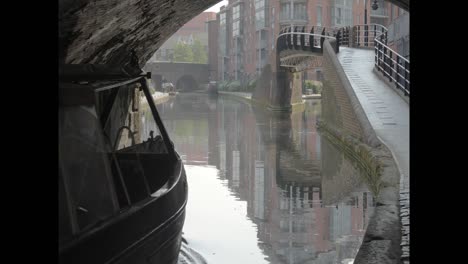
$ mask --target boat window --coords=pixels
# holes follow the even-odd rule
[[[149,108],[148,102],[136,84],[124,85],[110,91],[116,94],[110,99],[114,99],[110,107],[110,111],[106,112],[103,108],[103,121],[105,133],[111,141],[113,150],[118,150],[130,152],[136,152],[167,153],[159,128],[155,125],[154,118]],[[138,145],[149,140],[153,143],[152,144]],[[99,93],[99,97],[102,98],[106,96],[104,93]],[[151,150],[142,147],[152,147]]]
[[[108,114],[100,119],[104,120],[104,131],[112,144],[112,148],[117,164],[118,169],[122,176],[128,195],[131,204],[142,200],[148,197],[164,185],[170,172],[170,156],[167,149],[167,145],[162,136],[160,128],[156,124],[154,115],[145,96],[140,96],[145,93],[139,89],[139,83],[135,83],[128,85],[122,85],[115,89],[115,98]],[[99,97],[104,96],[99,93]],[[104,114],[108,112],[103,111]]]
[[[59,100],[59,183],[62,187],[59,191],[59,215],[60,229],[59,240],[61,241],[71,234],[76,235],[121,212],[134,204],[149,198],[167,182],[174,164],[173,152],[168,151],[169,144],[163,140],[160,128],[148,119],[156,120],[147,102],[141,96],[140,83],[114,84],[113,85],[91,84],[82,85],[75,83],[68,85],[61,84]]]
[[[70,219],[76,218],[77,224],[80,230],[92,225],[111,216],[117,212],[119,208],[112,177],[110,163],[108,157],[109,147],[104,138],[98,122],[96,113],[93,107],[79,106],[59,107],[59,167],[65,190],[68,203],[72,212],[68,214]]]

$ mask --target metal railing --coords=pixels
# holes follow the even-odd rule
[[[369,24],[367,25],[357,25],[353,26],[353,40],[352,47],[359,47],[374,48],[375,54],[375,68],[383,74],[390,82],[394,82],[397,89],[402,90],[405,96],[409,96],[410,92],[410,61],[399,54],[388,46],[387,45],[388,28],[378,24]]]
[[[382,72],[384,76],[388,78],[390,82],[394,82],[397,89],[402,90],[407,97],[410,93],[410,61],[405,58],[390,48],[377,38],[374,39],[375,59],[375,66],[377,70]]]
[[[283,28],[277,38],[277,52],[279,53],[280,61],[280,66],[289,68],[293,71],[302,71],[320,65],[320,60],[317,60],[317,55],[313,53],[323,53],[323,44],[326,38],[327,39],[337,40],[334,46],[335,52],[338,52],[340,43],[340,35],[342,34],[339,28],[332,28],[317,26],[312,27],[309,29],[304,26],[292,25]]]
[[[277,50],[280,52],[287,49],[302,50],[306,50],[314,52],[321,52],[323,47],[323,43],[325,39],[335,39],[339,38],[339,29],[335,28],[329,28],[317,26],[308,29],[304,26],[287,26],[280,31],[277,40]]]
[[[396,88],[402,90],[405,95],[409,97],[410,91],[410,61],[399,54],[391,48],[387,46],[387,28],[378,24],[369,24],[365,25],[354,25],[351,31],[351,27],[332,28],[328,27],[315,26],[308,29],[304,26],[290,26],[283,28],[277,38],[277,51],[281,52],[285,50],[299,50],[323,53],[323,44],[325,39],[336,39],[335,52],[338,52],[340,45],[346,45],[352,47],[357,47],[374,48],[375,52],[375,68],[379,71],[391,82],[395,83]],[[287,59],[291,62],[282,66],[293,67],[304,59],[296,54],[291,54],[281,60]],[[305,58],[310,55],[304,55]]]
[[[368,24],[366,25],[362,24],[360,25],[353,25],[353,35],[352,37],[354,41],[354,46],[361,47],[374,47],[374,39],[378,37],[387,45],[387,28],[381,25],[377,24]]]

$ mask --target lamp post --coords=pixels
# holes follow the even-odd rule
[[[365,30],[365,46],[368,46],[368,33],[367,16],[367,0],[365,0],[364,18]],[[378,8],[377,0],[374,0],[374,4],[373,2],[372,7],[373,10],[377,10]]]

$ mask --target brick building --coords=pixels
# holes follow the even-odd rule
[[[207,22],[216,19],[216,12],[203,12],[188,22],[183,26],[167,40],[165,42],[157,51],[149,61],[149,62],[162,61],[171,61],[173,57],[173,53],[176,43],[182,42],[188,44],[193,44],[194,39],[199,39],[207,52],[208,55],[209,51],[208,44],[209,41],[208,26]]]
[[[244,82],[255,79],[266,64],[275,65],[276,57],[275,47],[276,43],[276,38],[281,28],[292,25],[309,27],[313,26],[338,27],[359,24],[364,24],[364,9],[365,0],[233,0],[226,6],[222,7],[217,15],[218,27],[218,65],[217,75],[219,81],[230,80],[239,80]],[[376,1],[379,6],[378,10],[372,10],[373,0],[367,0],[368,15],[367,22],[383,24],[391,27],[395,51],[400,44],[400,50],[405,51],[410,46],[403,42],[407,39],[403,35],[410,30],[397,30],[398,26],[405,22],[404,13],[410,15],[392,4],[382,0]],[[304,72],[305,79],[321,80],[321,67]]]

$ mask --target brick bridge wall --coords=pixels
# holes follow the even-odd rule
[[[159,75],[175,85],[182,77],[186,76],[190,76],[194,78],[198,85],[202,84],[206,84],[209,82],[210,72],[210,65],[206,64],[188,63],[184,63],[158,62],[154,62],[152,63],[147,63],[144,68],[145,71],[151,71],[152,75],[154,81],[158,80],[157,75]]]

